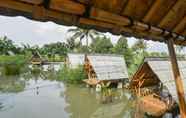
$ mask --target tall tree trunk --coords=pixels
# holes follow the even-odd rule
[[[88,46],[88,33],[86,36],[86,46],[87,50],[86,53],[90,52],[89,51]]]

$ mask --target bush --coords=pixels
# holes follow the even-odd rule
[[[0,56],[0,66],[1,66],[3,67],[2,72],[4,75],[17,75],[21,73],[21,69],[25,67],[25,65],[27,62],[27,58],[24,57],[26,56],[17,55],[15,56]]]
[[[5,65],[9,64],[18,65],[24,65],[27,61],[28,60],[25,56],[21,55],[17,55],[15,56],[0,56],[0,65]]]
[[[84,66],[79,66],[76,68],[70,68],[66,66],[63,66],[61,70],[59,71],[59,75],[58,79],[61,80],[62,80],[68,83],[77,84],[82,82],[82,80],[87,79],[87,76],[83,67]]]

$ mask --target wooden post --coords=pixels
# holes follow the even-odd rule
[[[180,72],[179,70],[177,61],[174,47],[173,39],[169,39],[167,43],[168,44],[168,48],[171,62],[173,74],[174,76],[176,86],[177,94],[179,102],[179,106],[181,115],[181,118],[186,118],[186,107],[184,93],[183,83],[182,82]]]

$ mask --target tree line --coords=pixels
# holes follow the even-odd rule
[[[132,46],[129,46],[128,41],[125,36],[120,36],[116,44],[114,46],[112,43],[110,37],[106,36],[102,33],[98,32],[94,30],[90,30],[78,28],[72,28],[74,29],[69,29],[68,32],[72,35],[65,41],[67,42],[58,42],[54,43],[46,44],[41,47],[37,46],[31,46],[27,44],[23,44],[20,46],[15,45],[14,42],[7,37],[5,36],[0,38],[0,55],[8,55],[9,53],[13,53],[16,55],[25,55],[35,51],[37,51],[42,55],[44,55],[50,57],[57,55],[64,57],[70,52],[79,53],[85,53],[116,54],[123,55],[126,61],[127,66],[129,69],[129,73],[134,73],[137,68],[142,61],[144,57],[151,56],[162,57],[167,56],[167,53],[161,52],[163,53],[155,52],[148,52],[147,49],[147,45],[145,41],[141,39],[141,40],[136,41]],[[85,44],[82,43],[84,42]]]

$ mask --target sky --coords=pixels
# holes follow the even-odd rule
[[[57,42],[66,42],[66,39],[71,36],[70,35],[67,31],[69,28],[74,28],[72,27],[59,25],[52,22],[40,22],[27,19],[23,17],[17,16],[19,17],[14,17],[0,16],[0,37],[6,35],[9,39],[13,40],[14,43],[18,45],[24,44],[28,44],[32,46],[37,45],[41,46],[45,44]],[[163,52],[167,52],[167,47],[164,43],[160,43],[151,41],[147,41],[148,51]],[[113,44],[116,44],[119,37],[120,36],[113,35],[109,33],[105,33],[106,36],[110,38]],[[129,43],[129,46],[131,46],[137,39],[133,37],[129,38],[127,38]]]

